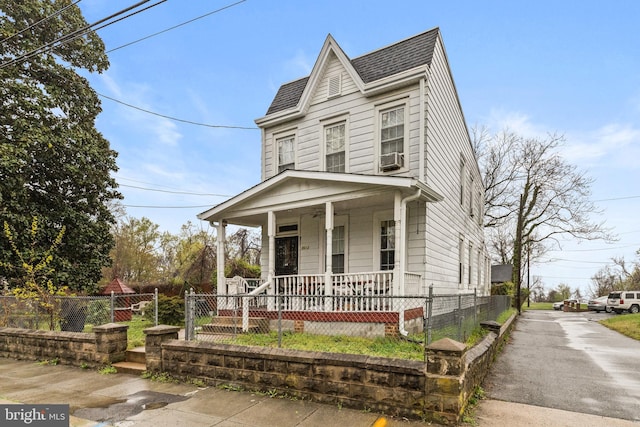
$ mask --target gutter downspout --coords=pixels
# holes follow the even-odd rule
[[[400,207],[400,216],[402,223],[402,225],[400,229],[402,248],[400,248],[400,264],[399,269],[400,295],[405,296],[405,269],[407,257],[405,248],[406,248],[407,225],[408,219],[407,221],[406,207],[408,203],[417,199],[421,196],[422,192],[419,188],[415,194],[408,196],[401,200]],[[399,312],[399,333],[404,336],[409,335],[405,328],[405,310],[401,309]]]

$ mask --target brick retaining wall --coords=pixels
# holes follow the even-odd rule
[[[334,405],[340,405],[398,416],[436,421],[450,425],[459,422],[473,392],[482,382],[513,321],[513,316],[504,326],[489,322],[486,326],[491,332],[479,343],[468,351],[463,344],[449,339],[438,340],[427,347],[427,362],[343,354],[231,345],[206,342],[177,340],[177,328],[162,325],[146,330],[147,370],[167,373],[183,378],[200,379],[212,385],[226,384],[240,386],[250,390],[272,392]]]
[[[128,326],[119,324],[108,324],[94,327],[92,333],[33,330],[14,328],[0,328],[0,357],[28,360],[56,360],[62,364],[94,367],[124,360],[127,346],[127,332]]]

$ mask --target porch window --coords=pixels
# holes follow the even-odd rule
[[[326,165],[326,172],[345,172],[345,122],[338,124],[325,127]]]
[[[332,267],[333,273],[345,273],[345,226],[335,226],[332,232]]]
[[[381,155],[390,154],[396,152],[400,154],[404,154],[404,106],[381,112]]]
[[[281,138],[277,140],[278,161],[278,171],[279,173],[285,170],[295,168],[295,153],[294,136],[288,136],[290,137]]]
[[[381,270],[393,270],[395,263],[395,222],[392,220],[381,221],[380,236],[381,236],[380,247],[380,266]]]

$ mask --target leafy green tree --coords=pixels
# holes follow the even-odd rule
[[[55,273],[51,279],[54,284],[67,284],[73,289],[91,289],[100,278],[102,267],[110,263],[109,252],[113,244],[109,228],[115,220],[107,205],[110,201],[120,197],[111,174],[116,170],[116,153],[110,149],[109,142],[95,129],[95,120],[101,109],[99,99],[80,71],[101,72],[109,66],[103,42],[93,31],[63,42],[64,37],[87,25],[79,9],[68,0],[0,0],[0,218],[14,229],[28,229],[32,216],[37,216],[42,226],[42,237],[34,242],[41,250],[46,250],[46,243],[55,240],[57,230],[66,227],[65,239],[59,246],[51,265]],[[18,265],[19,260],[4,238],[0,244],[0,259],[4,265]],[[8,278],[10,283],[19,278],[13,269],[2,267],[0,275]],[[19,248],[29,247],[28,236],[15,235],[15,245]],[[53,13],[66,6],[71,6],[58,14]]]
[[[54,285],[51,278],[54,274],[54,270],[51,266],[54,258],[53,254],[62,242],[65,231],[64,225],[47,249],[43,250],[36,244],[39,229],[37,217],[33,217],[29,234],[26,233],[32,244],[20,250],[16,243],[18,235],[10,227],[6,220],[3,225],[5,239],[13,253],[19,262],[14,264],[10,264],[0,261],[0,266],[14,275],[18,285],[13,290],[13,294],[21,300],[36,302],[49,316],[49,326],[52,331],[55,327],[57,311],[54,297],[65,295],[68,289],[64,286],[58,287]]]
[[[159,269],[160,257],[158,249],[161,237],[159,226],[144,216],[140,219],[132,217],[125,217],[113,229],[115,244],[111,254],[113,262],[111,267],[106,273],[108,281],[117,277],[132,286],[153,283],[159,279]]]

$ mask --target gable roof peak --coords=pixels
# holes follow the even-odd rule
[[[262,122],[270,116],[277,113],[300,112],[304,110],[305,101],[309,96],[331,52],[335,54],[342,63],[345,69],[359,89],[364,92],[368,84],[421,67],[428,68],[431,64],[433,53],[440,31],[437,26],[431,29],[352,59],[347,56],[330,32],[328,34],[319,55],[309,76],[281,86],[268,109],[266,116],[255,121]]]

